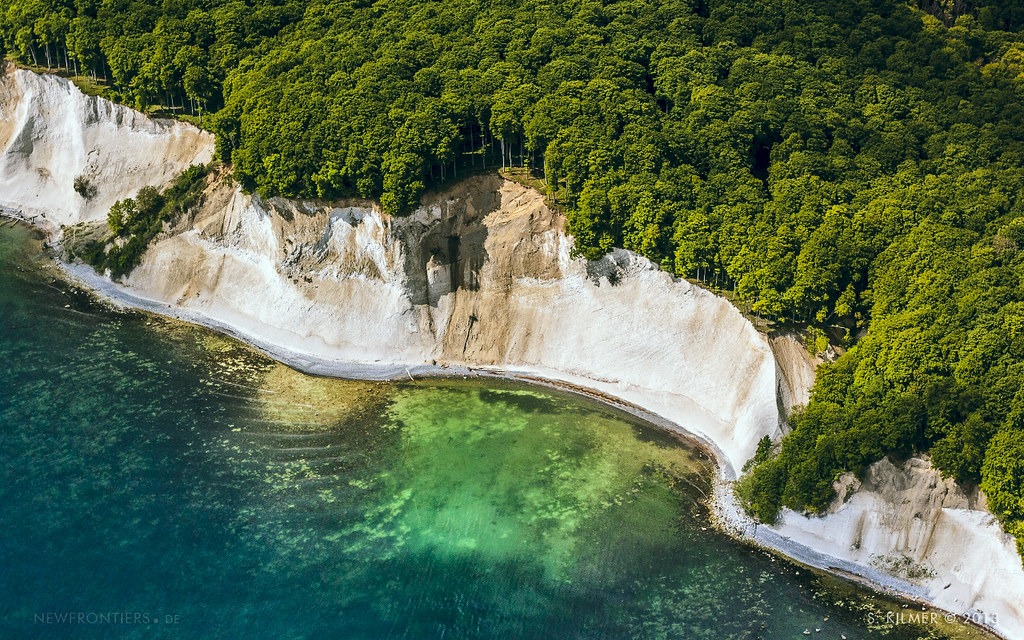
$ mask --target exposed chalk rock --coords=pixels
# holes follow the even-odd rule
[[[0,190],[0,206],[19,212],[25,217],[40,216],[39,224],[49,223],[51,229],[76,222],[103,219],[115,200],[132,196],[146,185],[164,185],[190,165],[209,163],[213,152],[213,136],[191,126],[172,120],[153,120],[136,111],[96,97],[83,95],[69,80],[14,69],[13,65],[0,63]],[[76,179],[95,193],[88,198],[73,188]]]
[[[660,271],[647,260],[622,250],[594,264],[570,257],[571,241],[561,232],[562,221],[544,203],[541,194],[495,176],[467,180],[406,218],[389,218],[370,206],[265,201],[242,194],[226,180],[212,186],[203,211],[154,243],[125,284],[138,295],[191,309],[300,353],[339,361],[403,363],[439,362],[530,371],[595,388],[639,404],[695,431],[714,442],[734,469],[742,465],[763,435],[778,436],[778,412],[775,402],[775,362],[768,343],[727,301]]]
[[[840,559],[875,568],[923,587],[934,604],[958,615],[971,615],[975,620],[986,623],[1011,638],[1024,637],[1024,572],[1012,537],[1004,533],[993,516],[984,510],[984,496],[976,490],[968,494],[951,479],[943,479],[926,458],[913,458],[899,465],[885,459],[871,465],[861,483],[848,474],[839,483],[861,486],[835,502],[825,517],[809,517],[786,510],[774,529],[791,540]]]
[[[787,333],[770,338],[770,342],[777,365],[778,387],[777,391],[781,409],[786,416],[797,407],[805,406],[809,402],[811,386],[813,386],[816,368],[822,361],[808,352],[798,336]]]

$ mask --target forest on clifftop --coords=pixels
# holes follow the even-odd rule
[[[562,207],[579,252],[592,259],[617,246],[640,252],[675,274],[717,286],[766,319],[808,327],[821,347],[826,334],[846,351],[821,369],[810,405],[792,419],[793,432],[780,443],[764,443],[738,491],[748,511],[772,521],[781,506],[820,512],[832,501],[835,477],[882,458],[928,452],[942,473],[982,487],[1004,527],[1024,542],[1024,34],[1024,3],[1019,0],[620,0],[354,0],[163,0],[9,0],[0,11],[0,49],[21,63],[87,77],[97,91],[138,108],[198,116],[217,135],[218,153],[245,188],[267,195],[374,198],[395,215],[412,209],[426,190],[474,171],[501,166],[524,167]]]

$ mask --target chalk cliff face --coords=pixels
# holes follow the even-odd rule
[[[788,511],[783,514],[777,529],[792,540],[841,559],[875,568],[925,588],[934,603],[951,612],[973,615],[974,619],[994,626],[1010,637],[1024,637],[1024,597],[1021,562],[1011,537],[1003,533],[994,517],[985,510],[980,492],[967,493],[952,480],[942,478],[926,458],[913,458],[898,465],[886,459],[872,465],[861,482],[848,474],[840,480],[841,494],[825,517],[808,517]]]
[[[170,305],[158,308],[231,330],[302,363],[361,363],[361,367],[325,369],[370,375],[433,364],[499,368],[578,384],[635,403],[707,439],[717,451],[727,477],[740,468],[763,435],[779,436],[781,412],[806,401],[816,365],[794,338],[765,339],[725,300],[664,273],[639,256],[620,250],[595,263],[573,258],[561,221],[536,192],[496,177],[477,177],[429,199],[409,218],[392,219],[365,202],[327,203],[261,199],[241,193],[226,174],[211,178],[202,210],[167,229],[151,246],[139,267],[122,284],[85,274],[91,285],[118,296]],[[1008,636],[1024,638],[1024,572],[1012,544],[979,502],[917,460],[898,467],[883,460],[827,517],[809,518],[787,511],[778,526],[757,538],[818,566],[841,566],[873,576],[894,576],[920,588],[916,593],[959,615],[974,609],[997,615],[983,619]],[[154,122],[126,108],[84,96],[64,80],[9,70],[0,75],[0,207],[21,211],[59,238],[60,226],[103,219],[109,205],[148,184],[163,185],[184,168],[212,157],[213,138],[183,124]],[[82,198],[72,186],[83,175],[98,191],[93,199]]]
[[[649,261],[624,251],[592,263],[570,257],[571,241],[561,231],[561,219],[546,206],[540,193],[496,177],[476,177],[433,199],[409,217],[393,219],[364,204],[333,205],[260,199],[243,195],[226,180],[210,188],[204,210],[157,241],[125,284],[139,295],[198,311],[246,333],[255,333],[295,352],[341,361],[492,366],[535,373],[597,388],[648,408],[705,436],[721,450],[727,463],[737,469],[751,455],[761,435],[778,435],[775,363],[769,344],[727,301],[657,270]]]
[[[795,408],[806,405],[810,398],[810,392],[814,382],[816,368],[823,360],[810,354],[799,338],[792,334],[783,334],[773,337],[769,340],[777,366],[777,395],[780,408],[784,416],[788,416]]]
[[[0,63],[0,190],[0,206],[20,212],[27,218],[38,216],[40,225],[48,223],[51,229],[74,222],[102,219],[116,200],[132,196],[144,185],[163,185],[191,164],[206,164],[212,158],[213,140],[211,135],[179,122],[152,120],[133,110],[95,97],[85,96],[69,81],[53,76],[42,76]],[[83,189],[94,188],[96,194],[85,197],[73,189],[76,178],[81,178]]]

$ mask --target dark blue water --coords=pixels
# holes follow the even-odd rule
[[[361,639],[781,638],[952,637],[976,637],[969,629],[873,624],[899,605],[736,544],[709,528],[704,501],[712,471],[701,452],[635,420],[579,398],[520,385],[455,381],[397,385],[330,380],[301,375],[207,331],[152,317],[108,310],[60,281],[28,229],[0,228],[0,638],[320,638]]]

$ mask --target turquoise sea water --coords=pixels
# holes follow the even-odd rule
[[[60,281],[29,230],[0,228],[0,614],[0,638],[286,638],[392,639],[755,638],[979,637],[967,627],[927,628],[909,624],[884,625],[885,611],[908,611],[899,605],[740,545],[711,529],[704,500],[713,470],[702,452],[628,416],[575,396],[519,384],[457,380],[394,384],[341,381],[304,376],[205,330],[145,315],[110,311]]]

